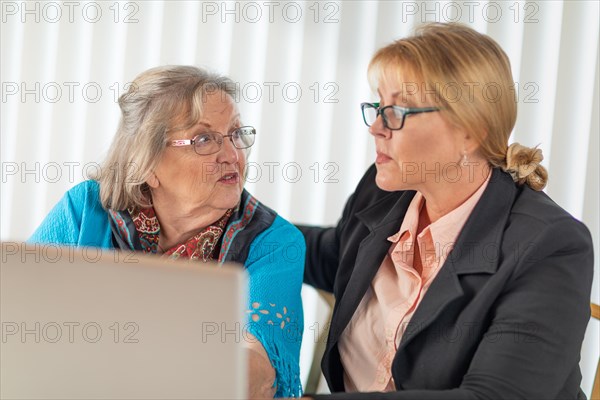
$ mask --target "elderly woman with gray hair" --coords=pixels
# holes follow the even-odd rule
[[[248,149],[254,144],[255,128],[243,124],[235,103],[236,87],[230,79],[189,66],[168,66],[151,69],[139,75],[119,100],[122,115],[119,127],[101,172],[95,179],[86,181],[69,190],[29,240],[35,242],[139,251],[174,258],[188,259],[193,262],[236,262],[244,264],[249,276],[248,331],[256,340],[248,341],[250,397],[300,396],[299,357],[303,320],[300,293],[303,275],[305,244],[302,236],[297,229],[244,190],[244,173]]]

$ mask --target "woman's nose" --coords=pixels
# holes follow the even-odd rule
[[[220,150],[217,154],[217,161],[221,163],[228,163],[232,164],[239,161],[239,154],[240,150],[235,147],[230,137],[224,137],[222,145]]]
[[[383,119],[381,115],[378,115],[374,122],[373,122],[369,128],[369,133],[375,137],[386,138],[388,138],[391,134],[390,129],[386,128],[383,122]]]

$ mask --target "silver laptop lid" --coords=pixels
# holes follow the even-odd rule
[[[0,398],[21,399],[222,399],[244,398],[246,389],[246,362],[243,348],[246,299],[246,276],[242,267],[233,265],[218,267],[212,264],[177,262],[126,252],[115,252],[91,248],[79,249],[37,244],[2,243],[0,274],[0,314],[1,328],[0,355]]]

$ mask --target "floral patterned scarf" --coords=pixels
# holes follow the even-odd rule
[[[152,207],[141,209],[129,209],[125,211],[119,211],[109,210],[114,238],[121,248],[126,247],[132,250],[140,250],[146,253],[159,253],[163,250],[159,246],[160,225],[154,209]],[[202,230],[185,242],[164,250],[163,256],[175,259],[180,258],[192,260],[198,260],[206,262],[217,258],[220,247],[219,243],[226,225],[234,210],[230,208],[220,219]]]

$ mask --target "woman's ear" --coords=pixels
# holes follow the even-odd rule
[[[160,185],[159,179],[158,178],[154,172],[151,172],[146,180],[146,182],[151,189],[155,189],[159,187]]]
[[[479,140],[475,139],[477,138],[471,134],[465,132],[463,133],[464,137],[464,144],[465,150],[470,154],[472,154],[477,153],[480,147],[480,143]],[[487,133],[482,134],[482,139],[484,139],[487,135]]]

